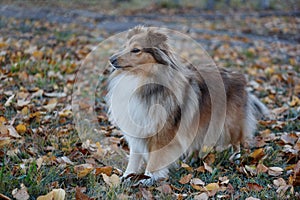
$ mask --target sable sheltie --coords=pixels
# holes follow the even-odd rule
[[[149,27],[149,28],[138,26],[128,31],[126,44],[123,49],[110,57],[109,62],[114,69],[109,79],[107,99],[110,120],[123,131],[130,148],[129,162],[123,177],[133,174],[141,173],[142,163],[146,164],[145,174],[151,177],[147,182],[167,177],[170,165],[183,155],[188,155],[192,152],[211,146],[220,147],[227,147],[231,145],[237,153],[241,144],[251,141],[251,137],[256,127],[256,119],[259,114],[264,115],[268,114],[268,109],[255,97],[246,91],[246,81],[244,75],[221,68],[208,66],[204,67],[196,67],[181,60],[171,49],[167,35],[162,31]]]

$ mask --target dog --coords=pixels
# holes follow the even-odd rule
[[[237,154],[240,150],[240,145],[250,141],[256,128],[257,118],[268,114],[268,110],[264,104],[246,90],[246,79],[242,74],[224,69],[210,66],[202,67],[196,67],[179,59],[170,47],[168,36],[162,31],[149,27],[138,26],[129,30],[127,34],[127,40],[122,50],[109,57],[109,63],[113,68],[113,72],[109,75],[107,101],[109,108],[109,119],[124,132],[124,136],[128,143],[130,150],[129,161],[123,177],[128,178],[133,174],[144,173],[151,178],[146,180],[146,184],[152,182],[168,177],[169,167],[180,157],[210,146],[225,148],[232,146]],[[145,169],[142,168],[144,162],[146,165]]]

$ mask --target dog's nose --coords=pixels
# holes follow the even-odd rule
[[[112,56],[112,58],[111,56],[109,60],[112,65],[117,66],[117,56]]]

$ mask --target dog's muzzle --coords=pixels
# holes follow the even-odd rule
[[[119,69],[122,67],[118,65],[117,60],[117,56],[113,56],[109,58],[109,64],[115,69]]]

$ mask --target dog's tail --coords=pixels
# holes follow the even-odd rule
[[[268,109],[258,98],[253,95],[249,93],[248,94],[248,99],[246,109],[246,114],[245,118],[243,122],[243,126],[244,140],[248,145],[253,146],[254,144],[254,140],[252,139],[254,135],[255,129],[256,131],[257,120],[262,119],[260,118],[265,117],[270,118],[270,113]]]
[[[254,115],[256,119],[259,119],[263,117],[270,117],[270,112],[268,108],[256,97],[253,95],[248,93],[249,96],[248,101],[248,105],[250,108],[250,112]]]

